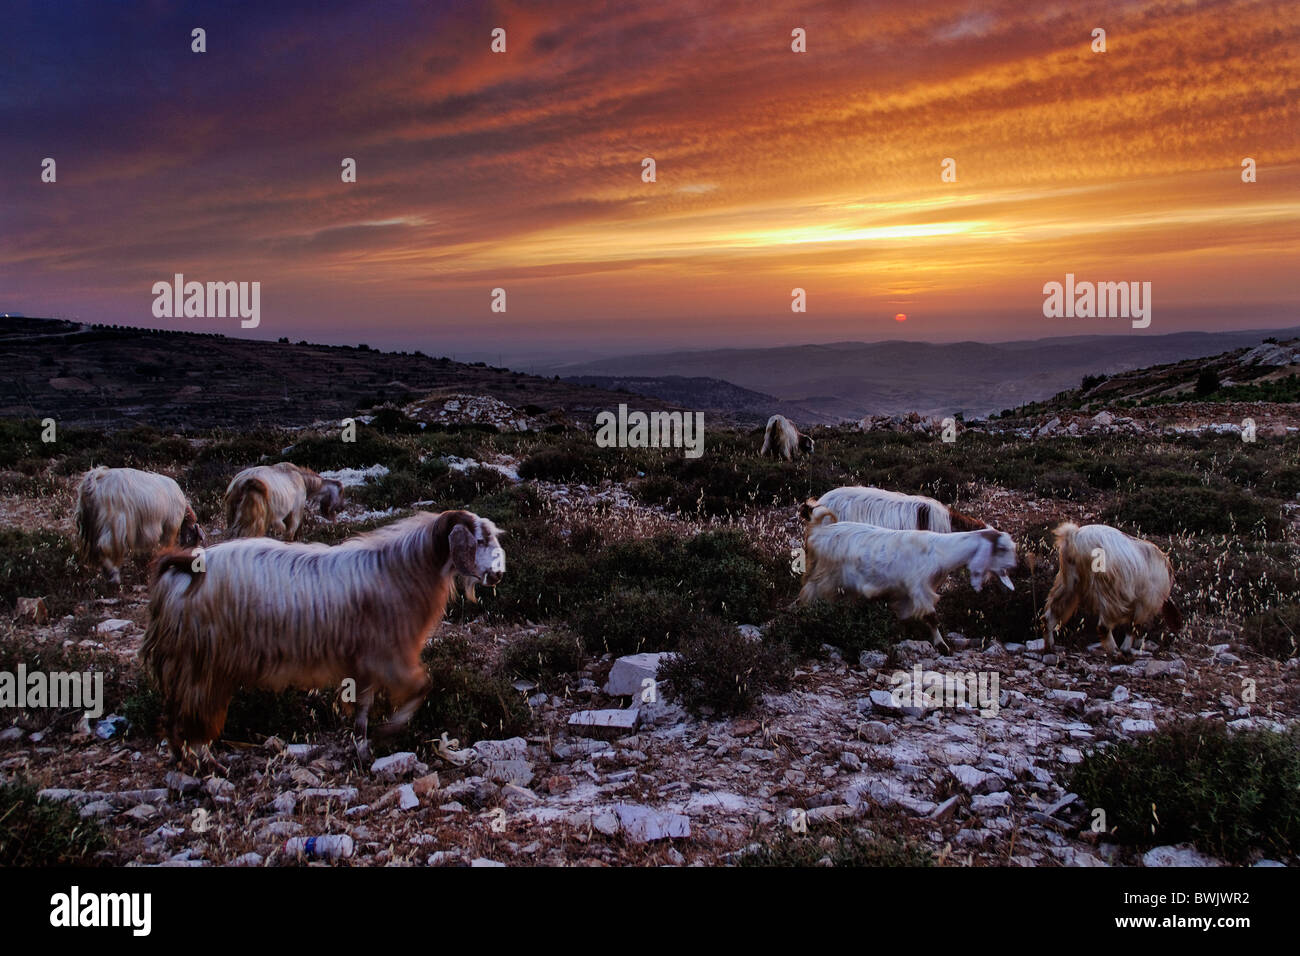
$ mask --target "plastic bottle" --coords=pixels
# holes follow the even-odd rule
[[[354,846],[352,838],[347,835],[323,835],[312,837],[295,837],[286,841],[285,850],[289,855],[315,859],[327,860],[352,857]]]

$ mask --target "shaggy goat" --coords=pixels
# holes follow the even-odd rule
[[[454,576],[495,587],[505,573],[505,558],[493,523],[463,510],[418,514],[336,545],[285,543],[263,538],[228,541],[206,550],[202,568],[186,552],[173,552],[159,557],[150,596],[150,619],[139,654],[164,696],[164,730],[176,757],[188,743],[206,746],[220,735],[232,694],[240,685],[278,691],[288,687],[316,688],[354,679],[359,691],[355,726],[363,741],[376,689],[386,690],[396,710],[385,730],[402,726],[428,695],[428,677],[420,662],[421,648],[442,619]]]
[[[928,530],[943,533],[977,530],[987,527],[987,523],[952,510],[937,500],[922,496],[904,494],[873,487],[845,486],[826,493],[819,499],[808,499],[800,508],[800,517],[807,522],[817,507],[826,507],[840,522],[859,522],[897,530]]]
[[[772,416],[767,423],[760,455],[782,458],[788,462],[799,454],[812,455],[814,446],[813,439],[807,435],[800,433],[790,420],[778,414]]]
[[[1119,633],[1123,641],[1118,650],[1129,654],[1133,643],[1130,628],[1142,627],[1161,614],[1167,626],[1176,632],[1182,625],[1181,613],[1171,599],[1173,573],[1169,558],[1152,543],[1133,538],[1110,526],[1095,524],[1081,527],[1069,521],[1057,526],[1055,533],[1060,568],[1048,596],[1043,617],[1048,649],[1054,645],[1054,631],[1081,608],[1088,622],[1094,622],[1105,651],[1116,655],[1115,632]]]
[[[829,509],[819,507],[813,512],[805,532],[804,545],[807,563],[797,603],[806,604],[818,598],[831,598],[846,592],[868,599],[886,598],[896,616],[903,620],[920,619],[931,628],[933,644],[944,647],[935,611],[939,586],[949,573],[963,566],[969,570],[972,587],[978,590],[994,576],[1010,589],[1015,590],[1007,572],[1017,565],[1016,545],[1009,535],[992,528],[948,534],[930,531],[887,529],[864,523],[837,521]]]
[[[75,514],[80,556],[84,562],[101,568],[111,584],[120,584],[120,567],[132,552],[152,553],[161,547],[193,547],[206,540],[194,513],[177,483],[167,476],[130,468],[109,468],[101,466],[86,472],[78,487]]]
[[[256,466],[243,470],[232,479],[225,494],[225,508],[228,531],[232,537],[267,536],[272,530],[293,541],[302,523],[307,501],[319,501],[322,515],[331,518],[342,504],[342,484],[332,479],[325,479],[310,469],[286,462],[271,466]]]

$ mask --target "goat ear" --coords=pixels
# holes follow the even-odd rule
[[[987,535],[982,535],[978,548],[968,565],[972,587],[976,592],[980,591],[991,564],[995,538],[991,540]]]
[[[452,563],[457,572],[471,580],[477,575],[475,560],[477,545],[474,535],[464,524],[455,524],[449,535],[449,546]]]

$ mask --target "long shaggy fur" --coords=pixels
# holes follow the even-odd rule
[[[800,433],[793,423],[783,415],[772,415],[767,424],[760,456],[781,458],[788,461],[801,454],[811,455],[814,447],[813,439],[807,435]]]
[[[1070,521],[1056,527],[1055,536],[1059,560],[1058,573],[1047,599],[1044,617],[1048,646],[1053,645],[1055,629],[1081,610],[1088,620],[1095,623],[1106,650],[1112,654],[1116,652],[1115,632],[1119,630],[1123,640],[1122,651],[1129,652],[1132,642],[1130,629],[1147,625],[1160,615],[1171,630],[1176,631],[1182,626],[1182,615],[1172,600],[1173,570],[1168,557],[1153,544],[1132,537],[1110,526],[1095,524],[1081,527]],[[1100,551],[1106,571],[1093,571],[1096,549]]]
[[[272,689],[337,686],[346,678],[355,679],[358,690],[357,726],[364,737],[369,708],[377,689],[386,690],[397,710],[393,723],[404,723],[427,694],[427,677],[419,661],[422,645],[442,619],[454,574],[495,585],[504,573],[505,563],[493,523],[466,511],[451,511],[440,514],[419,514],[332,547],[321,544],[290,544],[262,538],[229,541],[207,549],[201,569],[185,551],[166,554],[157,559],[150,598],[150,618],[140,655],[164,695],[164,730],[177,757],[186,744],[206,745],[220,735],[231,696],[239,686]]]
[[[930,626],[935,644],[942,643],[935,613],[940,583],[954,570],[965,566],[977,591],[990,577],[998,577],[1010,588],[1008,573],[1017,563],[1015,542],[1008,535],[991,528],[968,532],[942,533],[931,531],[887,529],[859,522],[839,522],[829,508],[817,507],[810,516],[804,538],[806,568],[798,602],[803,604],[847,594],[869,599],[886,599],[900,620],[919,618]]]
[[[322,516],[330,519],[342,508],[344,497],[342,483],[335,479],[324,478],[312,469],[287,462],[283,462],[274,466],[279,469],[292,471],[300,476],[304,484],[307,502],[317,504]]]
[[[817,507],[826,507],[838,521],[864,523],[895,530],[927,530],[942,533],[977,530],[987,527],[987,523],[955,511],[933,498],[906,494],[873,487],[845,486],[826,493],[819,499],[808,499],[800,508],[800,517],[807,522]]]
[[[195,515],[178,484],[168,476],[129,468],[109,468],[101,466],[88,471],[79,483],[75,511],[75,519],[80,557],[85,563],[101,568],[111,582],[120,582],[120,567],[132,553],[151,554],[160,548],[180,546],[192,547],[202,542],[204,537]]]
[[[275,531],[288,540],[293,540],[302,522],[307,498],[306,482],[294,466],[253,466],[239,472],[228,485],[224,500],[228,534],[232,537],[261,537]]]

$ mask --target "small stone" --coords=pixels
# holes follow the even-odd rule
[[[806,813],[807,820],[814,823],[828,821],[837,821],[852,818],[856,812],[855,808],[846,804],[837,804],[809,809]]]
[[[165,776],[164,781],[168,789],[181,793],[190,793],[199,790],[202,782],[196,778],[177,771],[170,771]]]
[[[894,733],[889,725],[879,721],[872,721],[859,725],[858,734],[865,742],[876,744],[888,744],[893,738]]]
[[[416,754],[412,752],[398,752],[378,759],[372,763],[371,772],[377,776],[389,779],[398,779],[413,773],[422,773],[427,771],[427,766],[419,761]]]
[[[1011,803],[1011,794],[1004,790],[995,793],[975,795],[972,799],[972,810],[976,812],[987,812],[1009,808]]]
[[[110,634],[122,632],[129,628],[133,627],[133,622],[129,620],[111,618],[96,624],[96,632],[100,634]]]
[[[1154,721],[1146,719],[1125,718],[1121,723],[1121,728],[1125,733],[1136,734],[1151,733],[1157,730],[1157,726]]]
[[[133,806],[129,809],[125,811],[123,815],[140,822],[147,821],[158,815],[160,811],[151,804],[141,803]]]
[[[674,656],[670,653],[639,653],[618,658],[612,667],[604,691],[611,696],[632,696],[639,697],[645,687],[652,686],[657,677],[659,668],[664,661]],[[647,686],[646,681],[652,682]]]
[[[888,661],[888,656],[885,652],[872,650],[867,650],[860,653],[858,664],[860,668],[864,670],[879,670],[887,665]]]
[[[635,732],[639,719],[639,713],[636,707],[625,709],[615,709],[580,711],[570,716],[568,726],[573,732],[584,736],[614,739]]]
[[[1154,848],[1143,854],[1142,861],[1145,867],[1217,867],[1223,865],[1217,860],[1203,854],[1190,845],[1183,844],[1176,846],[1163,846]]]
[[[689,818],[681,814],[661,812],[645,806],[629,804],[617,804],[614,808],[623,832],[628,839],[636,843],[650,842],[655,840],[667,838],[687,838],[691,835]]]
[[[534,776],[533,764],[526,760],[488,760],[484,772],[484,776],[495,783],[527,786],[532,780]]]
[[[106,800],[95,800],[84,805],[79,809],[79,814],[82,819],[101,818],[112,814],[116,812],[116,808]]]
[[[950,765],[947,769],[957,782],[968,792],[974,794],[985,794],[1005,790],[1005,783],[998,775],[986,772],[969,765]]]
[[[357,800],[359,793],[356,787],[344,787],[342,788],[309,788],[302,791],[297,795],[304,804],[309,803],[316,804],[330,802],[340,803],[345,805]]]
[[[1126,686],[1121,684],[1116,686],[1112,691],[1111,696],[1111,700],[1115,702],[1120,703],[1127,701],[1130,697],[1130,691]]]
[[[945,822],[952,818],[960,801],[960,797],[956,796],[952,796],[938,805],[929,815],[927,819],[937,822]]]
[[[483,740],[476,743],[472,748],[476,756],[482,761],[494,761],[523,760],[527,754],[527,741],[520,736],[502,740]]]

